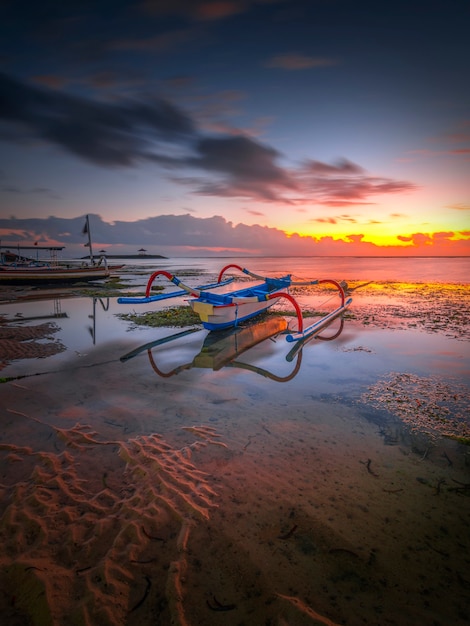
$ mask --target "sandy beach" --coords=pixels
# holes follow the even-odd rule
[[[469,286],[378,283],[358,289],[337,339],[311,342],[288,363],[283,337],[263,343],[219,370],[196,366],[191,355],[201,347],[201,330],[176,343],[175,349],[157,348],[124,362],[119,359],[131,349],[171,329],[130,330],[84,354],[71,353],[60,330],[67,320],[24,322],[4,318],[0,328],[2,371],[2,426],[0,440],[0,581],[0,615],[7,624],[61,625],[174,624],[183,626],[238,625],[461,625],[468,623],[470,487],[468,371]],[[298,295],[308,305],[309,292]]]

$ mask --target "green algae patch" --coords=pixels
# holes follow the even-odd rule
[[[194,313],[190,307],[184,306],[179,307],[174,307],[160,311],[145,312],[140,314],[132,313],[122,314],[118,314],[119,318],[132,323],[135,326],[160,327],[183,327],[196,325],[200,325],[200,319],[198,315]]]
[[[461,444],[466,446],[470,446],[470,437],[460,437],[453,435],[447,435],[447,437],[456,441]]]

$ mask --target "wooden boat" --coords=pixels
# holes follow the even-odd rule
[[[104,255],[96,262],[93,257],[88,216],[82,233],[88,234],[88,241],[86,245],[90,250],[90,262],[66,263],[58,261],[58,252],[64,249],[64,246],[22,246],[21,251],[13,252],[4,246],[0,247],[0,285],[17,285],[58,284],[105,279],[109,277],[111,273],[121,268],[122,265],[109,266]],[[50,256],[48,261],[40,260],[37,255],[36,259],[21,254],[23,250],[34,251],[39,255],[39,251],[47,250]]]
[[[0,264],[0,285],[27,285],[76,282],[83,281],[100,280],[109,277],[114,268],[109,267],[106,263],[100,266],[70,267],[32,264],[28,265]]]
[[[219,274],[217,283],[195,287],[188,286],[175,276],[164,270],[155,271],[148,280],[145,297],[118,297],[118,303],[127,304],[148,303],[187,294],[191,296],[189,304],[194,312],[198,314],[204,328],[211,330],[222,330],[233,327],[262,313],[282,299],[286,299],[294,306],[298,322],[298,331],[286,336],[287,341],[299,341],[318,331],[346,310],[352,302],[352,298],[345,298],[345,284],[329,279],[306,281],[293,281],[290,274],[277,278],[263,277],[237,265],[231,264],[224,267]],[[339,306],[312,325],[304,329],[302,313],[298,304],[294,297],[287,292],[290,286],[320,285],[330,283],[337,289],[340,300]],[[254,280],[261,281],[251,286],[223,293],[213,290],[226,285],[229,281],[223,281],[223,275],[230,268],[237,269]],[[150,295],[153,282],[160,274],[182,289],[178,291],[154,295]]]

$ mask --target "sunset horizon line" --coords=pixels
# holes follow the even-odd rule
[[[460,231],[415,232],[411,234],[382,235],[390,240],[395,236],[398,241],[389,243],[376,243],[373,236],[361,233],[340,236],[320,234],[315,236],[296,233],[288,233],[281,228],[256,224],[235,223],[217,215],[210,217],[196,217],[189,214],[168,214],[129,221],[104,219],[100,214],[90,214],[93,245],[95,251],[106,249],[107,254],[130,254],[139,248],[150,249],[150,254],[160,254],[164,256],[273,256],[278,257],[309,256],[393,257],[400,256],[419,257],[461,257],[470,256],[470,231]],[[0,245],[15,248],[23,246],[63,246],[79,256],[84,244],[83,227],[87,214],[74,217],[20,218],[12,216],[6,219],[0,219]]]

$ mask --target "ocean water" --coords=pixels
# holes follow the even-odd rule
[[[180,258],[122,261],[125,265],[167,269],[176,272],[177,269],[198,269],[203,272],[216,273],[226,265],[234,263],[258,273],[274,275],[289,273],[303,278],[314,278],[327,277],[345,280],[361,280],[427,283],[459,283],[468,284],[470,280],[470,257],[399,257],[230,257],[214,258],[202,257]]]

